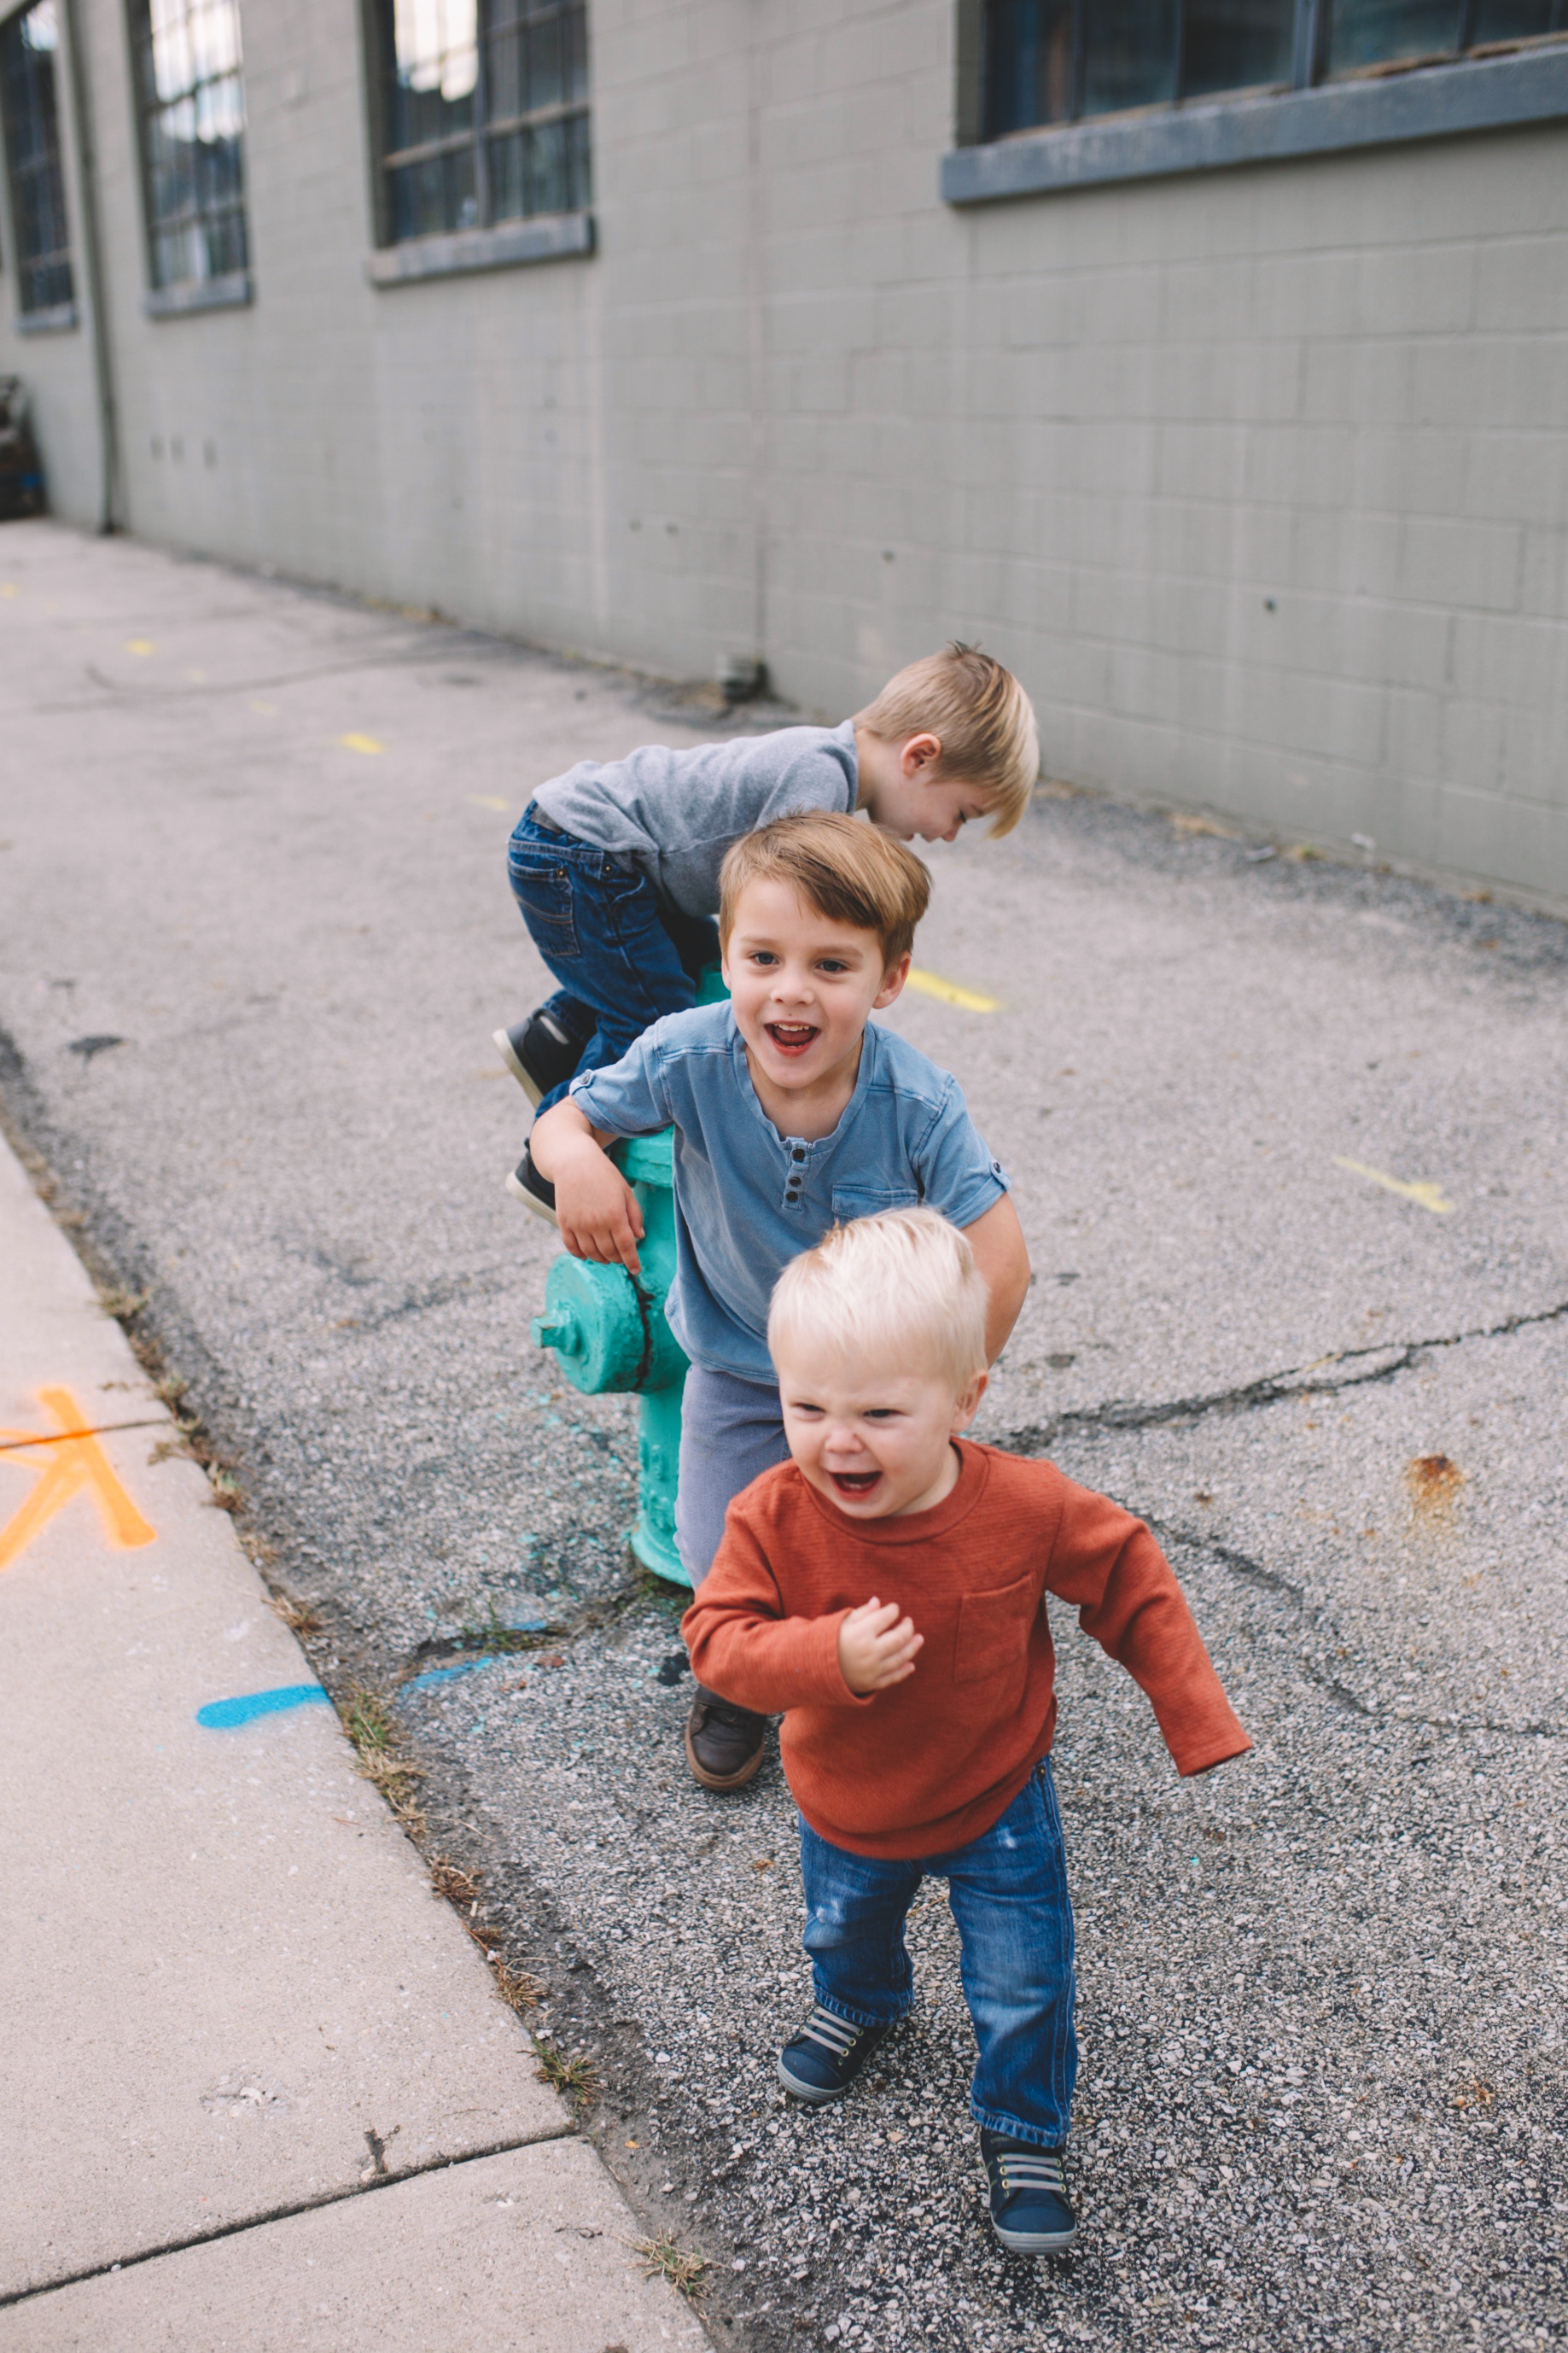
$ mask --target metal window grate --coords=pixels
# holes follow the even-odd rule
[[[390,242],[577,210],[591,201],[585,0],[379,0],[383,70],[384,226]]]
[[[20,313],[28,316],[69,306],[75,299],[59,140],[56,84],[58,34],[55,0],[36,0],[36,5],[11,18],[0,30],[0,111],[3,114],[18,265]]]
[[[131,0],[132,34],[135,52],[144,188],[152,283],[158,289],[232,276],[248,265],[242,164],[245,118],[238,0]]]
[[[1568,34],[1568,0],[983,0],[982,138],[997,140],[1017,131],[1244,90],[1277,90],[1404,65],[1456,60],[1474,50]]]

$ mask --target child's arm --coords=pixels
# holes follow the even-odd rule
[[[842,1662],[841,1630],[867,1613],[843,1609],[817,1618],[790,1617],[758,1532],[732,1506],[714,1563],[680,1624],[694,1675],[700,1683],[733,1704],[760,1714],[778,1714],[804,1704],[866,1705],[870,1694],[850,1687]],[[879,1652],[890,1652],[898,1645],[871,1637]],[[852,1663],[859,1655],[855,1629],[850,1635]]]
[[[1014,1327],[1029,1287],[1030,1267],[1027,1249],[1010,1195],[1003,1194],[976,1221],[963,1229],[988,1292],[985,1340],[987,1362],[994,1364]]]
[[[536,1122],[529,1136],[529,1154],[538,1173],[555,1187],[557,1218],[563,1244],[571,1255],[605,1264],[622,1263],[634,1274],[641,1273],[637,1246],[645,1229],[633,1188],[607,1156],[605,1146],[616,1139],[613,1132],[596,1129],[571,1098],[558,1103]]]
[[[1227,1701],[1173,1571],[1146,1525],[1107,1498],[1065,1481],[1065,1497],[1046,1580],[1048,1589],[1079,1608],[1081,1627],[1133,1675],[1151,1701],[1169,1751],[1182,1776],[1194,1775],[1249,1749],[1252,1745]]]

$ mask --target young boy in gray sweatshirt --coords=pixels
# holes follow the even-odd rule
[[[865,814],[897,839],[952,839],[968,819],[987,817],[993,835],[1008,832],[1025,811],[1039,769],[1034,710],[1016,679],[979,649],[955,644],[898,672],[869,706],[836,728],[801,726],[679,750],[647,744],[617,763],[583,762],[539,788],[515,829],[509,847],[510,884],[538,951],[560,987],[527,1018],[495,1036],[509,1068],[542,1111],[563,1098],[574,1076],[617,1062],[651,1022],[693,1006],[702,969],[718,961],[719,869],[732,841],[781,817],[811,810]],[[510,1186],[527,1206],[551,1216],[551,1194],[526,1154]]]

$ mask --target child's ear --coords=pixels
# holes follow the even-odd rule
[[[941,758],[942,745],[940,738],[927,730],[905,740],[900,756],[900,770],[905,778],[913,778]]]
[[[952,1428],[954,1435],[972,1423],[989,1384],[989,1372],[983,1370],[975,1374],[955,1402]]]
[[[892,1003],[901,992],[907,979],[912,960],[910,952],[906,952],[896,964],[886,970],[881,988],[872,1001],[872,1009],[879,1009]]]

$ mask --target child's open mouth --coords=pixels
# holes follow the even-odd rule
[[[815,1041],[819,1032],[815,1024],[775,1022],[763,1025],[767,1033],[779,1051],[788,1057],[797,1057],[805,1053]]]
[[[846,1473],[828,1472],[837,1491],[846,1497],[856,1498],[866,1496],[877,1486],[882,1475],[879,1471],[874,1470],[866,1472]]]

